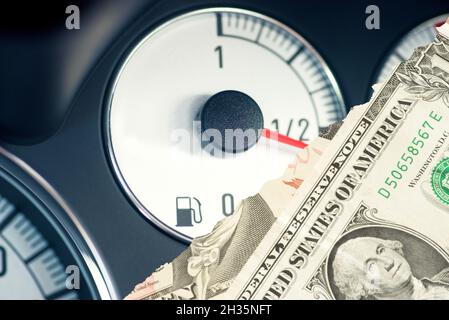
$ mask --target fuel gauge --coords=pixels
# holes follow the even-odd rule
[[[319,129],[345,117],[345,110],[339,88],[330,70],[318,52],[297,32],[278,21],[255,12],[230,8],[211,8],[185,14],[168,21],[149,33],[134,46],[118,69],[106,108],[105,127],[106,141],[113,169],[125,193],[144,216],[170,234],[187,241],[210,231],[217,221],[233,213],[240,200],[257,192],[264,182],[281,175],[300,147],[318,135]],[[223,137],[228,129],[246,132],[253,130],[255,134],[243,137],[244,142],[239,149],[230,140],[218,141],[217,135]],[[271,141],[274,135],[277,142],[276,146]]]

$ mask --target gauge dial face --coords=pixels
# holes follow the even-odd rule
[[[123,62],[116,76],[106,114],[106,130],[108,148],[113,167],[123,188],[131,200],[146,217],[171,234],[186,241],[209,232],[217,222],[234,211],[242,199],[256,193],[266,181],[281,176],[284,170],[293,159],[297,150],[260,137],[255,144],[241,152],[212,150],[203,135],[205,117],[222,127],[237,122],[254,123],[297,140],[309,141],[318,135],[319,129],[343,118],[345,111],[338,86],[323,59],[300,35],[279,22],[257,13],[235,9],[216,8],[197,11],[175,18],[151,32],[136,45]]]
[[[376,79],[376,83],[382,83],[388,79],[391,74],[399,64],[409,58],[412,54],[415,48],[431,43],[434,39],[436,35],[436,27],[444,23],[449,15],[448,13],[431,19],[425,22],[413,29],[403,37],[391,51],[380,68]]]
[[[100,294],[97,285],[102,287],[106,285],[94,279],[87,266],[85,258],[89,259],[89,263],[93,264],[95,260],[85,251],[81,252],[81,248],[65,230],[60,221],[49,208],[34,195],[27,186],[13,176],[7,171],[0,167],[0,300],[19,299],[34,300],[49,299],[56,300],[109,298]],[[77,232],[73,229],[72,236]]]

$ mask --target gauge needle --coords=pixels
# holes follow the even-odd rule
[[[262,136],[268,139],[276,140],[277,141],[281,143],[296,147],[302,149],[303,149],[308,146],[307,145],[307,144],[301,141],[293,139],[287,136],[271,130],[264,128],[262,132]]]

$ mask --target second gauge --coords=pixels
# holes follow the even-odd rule
[[[318,135],[319,129],[343,118],[345,110],[338,86],[325,62],[304,38],[283,24],[266,16],[245,10],[225,8],[211,8],[188,13],[171,20],[152,31],[139,42],[125,58],[116,75],[107,107],[105,133],[111,163],[119,182],[127,195],[144,216],[172,235],[187,241],[210,231],[217,221],[232,213],[240,200],[257,192],[265,181],[279,177],[298,151],[294,140],[308,142]],[[225,139],[221,141],[218,136],[226,130],[254,130],[259,134],[244,136],[243,148],[236,147]],[[284,137],[275,145],[268,140],[266,132],[277,132]]]

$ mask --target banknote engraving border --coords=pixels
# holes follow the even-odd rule
[[[312,294],[315,300],[334,300],[335,298],[332,292],[330,285],[328,281],[327,273],[327,269],[326,258],[315,272],[304,288],[305,289]]]

